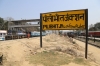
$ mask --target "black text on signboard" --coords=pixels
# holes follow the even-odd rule
[[[85,24],[86,18],[85,20],[86,17],[85,10],[73,10],[71,11],[63,11],[57,12],[43,13],[41,15],[42,29],[43,30],[66,30],[64,29],[68,30],[66,29],[70,30],[73,29],[71,30],[76,29],[85,29]]]

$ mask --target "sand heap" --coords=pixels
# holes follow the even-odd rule
[[[76,56],[80,57],[79,56],[83,57],[84,55],[84,48],[83,48],[77,44],[75,43],[73,44],[72,42],[68,42],[71,40],[67,37],[62,37],[58,35],[52,34],[50,35],[46,35],[48,36],[43,37],[43,45],[44,49],[45,47],[53,49],[59,51],[65,52],[72,55]]]
[[[31,65],[30,65],[28,61],[27,62],[26,57],[30,55],[31,54],[33,55],[39,52],[52,50],[55,51],[66,53],[72,56],[79,57],[84,57],[84,48],[83,48],[76,43],[75,44],[75,40],[74,43],[70,42],[70,39],[67,37],[62,37],[58,35],[52,34],[50,35],[44,36],[43,39],[43,46],[44,47],[40,48],[40,37],[35,37],[28,39],[27,38],[21,39],[11,40],[0,42],[0,53],[1,51],[6,58],[6,59],[5,63],[6,62],[5,66],[15,66],[13,65],[20,66],[25,66],[25,64],[28,66],[33,66]],[[93,56],[89,54],[90,55],[89,57]]]
[[[72,39],[68,38],[68,37],[64,37],[63,36],[62,37],[58,35],[52,34],[51,35],[47,35],[47,36],[43,37],[43,47],[41,51],[44,51],[45,50],[45,51],[49,51],[49,50],[56,50],[57,51],[63,52],[71,55],[76,57],[84,57],[85,54],[85,49],[83,47],[79,46],[73,38],[73,42]],[[91,58],[92,60],[94,60],[93,56],[92,56],[92,53],[89,52],[88,54],[90,59]],[[92,58],[91,57],[92,57]]]

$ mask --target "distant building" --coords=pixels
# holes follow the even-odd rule
[[[37,24],[32,24],[33,22],[39,22],[40,21],[40,19],[28,19],[27,20],[25,19],[25,20],[13,20],[13,21],[10,21],[8,22],[8,30],[10,30],[12,32],[12,31],[15,31],[13,33],[16,34],[16,32],[18,32],[18,31],[31,32],[32,31],[38,30],[36,27],[39,27],[41,25],[37,23]],[[15,33],[14,33],[15,32]]]

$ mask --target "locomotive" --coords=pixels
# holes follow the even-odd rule
[[[77,37],[79,33],[75,32],[68,32],[66,33],[68,37],[73,37],[71,38]]]

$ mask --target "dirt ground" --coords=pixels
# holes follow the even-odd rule
[[[74,40],[76,44],[71,43],[71,40],[67,38],[63,37],[61,37],[57,35],[51,34],[53,35],[44,36],[43,39],[43,48],[40,48],[40,37],[35,37],[28,39],[26,38],[22,39],[10,40],[4,41],[0,41],[0,51],[4,56],[4,66],[35,66],[34,64],[30,64],[28,60],[26,58],[31,55],[33,55],[39,52],[41,52],[45,50],[47,51],[51,50],[55,50],[56,48],[56,50],[65,52],[65,51],[69,52],[68,54],[72,55],[74,57],[84,57],[84,50],[85,52],[84,48],[85,46],[83,45],[85,44],[77,40]],[[92,62],[91,66],[97,65],[100,66],[96,63],[99,62],[100,62],[100,49],[97,48],[93,46],[89,45],[88,48],[89,46],[89,51],[88,55],[89,57],[89,61],[91,58],[91,64]],[[85,66],[83,65],[76,64],[72,62],[66,65],[60,65],[63,66]],[[43,64],[39,64],[36,66],[44,66]],[[71,52],[68,51],[71,50]]]
[[[100,52],[100,48],[98,48],[89,44],[88,45],[88,52],[91,52],[93,56],[94,56],[97,61],[98,64],[100,64],[100,54],[99,56]],[[82,46],[85,50],[85,43],[74,39],[74,41],[76,41],[78,45]],[[89,57],[89,56],[88,55],[88,57]]]

